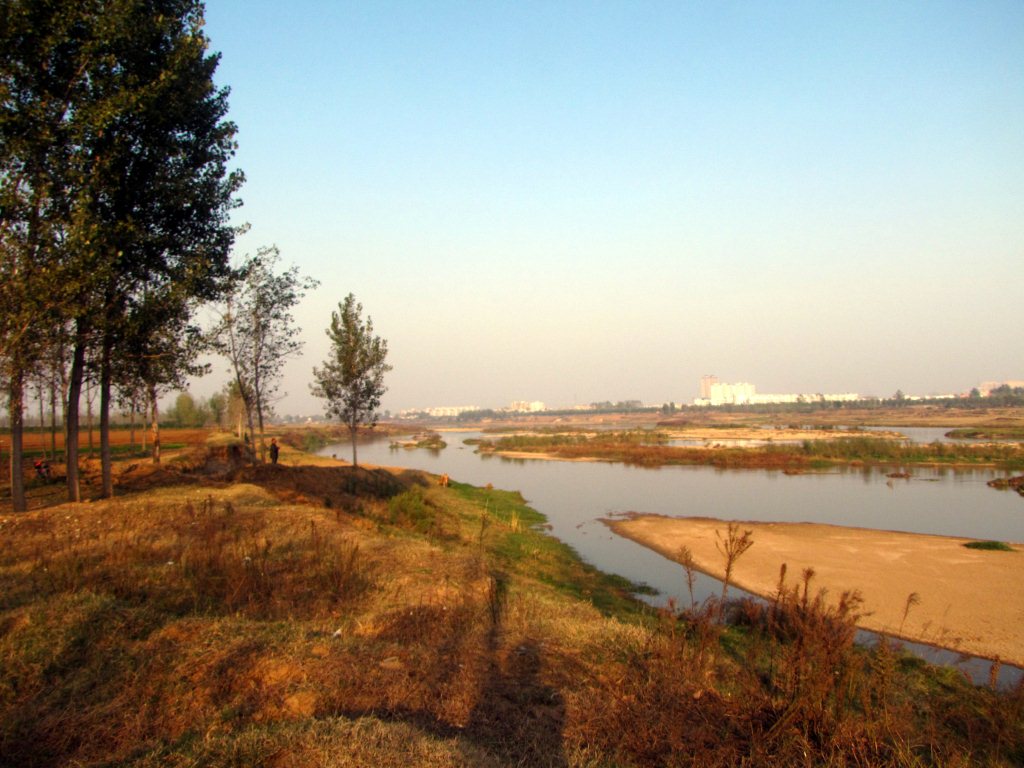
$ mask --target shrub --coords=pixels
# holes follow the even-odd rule
[[[431,532],[436,527],[436,519],[423,494],[422,489],[417,486],[413,487],[391,498],[388,502],[388,509],[391,523],[400,526],[411,528],[421,533]]]
[[[1000,541],[974,541],[963,544],[964,547],[978,550],[999,551],[1014,551],[1013,548],[1004,542]]]

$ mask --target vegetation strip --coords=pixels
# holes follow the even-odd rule
[[[881,438],[852,436],[831,440],[804,440],[798,445],[766,445],[755,447],[683,447],[666,445],[670,438],[667,433],[635,430],[626,432],[513,435],[480,442],[479,451],[498,453],[529,453],[566,460],[588,459],[619,462],[641,466],[686,465],[708,465],[724,468],[753,468],[798,471],[839,464],[918,465],[951,465],[991,466],[1009,469],[1024,468],[1024,450],[1018,444],[967,444],[935,443],[922,445]]]

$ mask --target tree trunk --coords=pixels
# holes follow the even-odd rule
[[[95,397],[94,387],[92,383],[87,383],[85,389],[87,412],[88,444],[88,458],[93,460],[94,454],[93,427],[93,404]]]
[[[353,457],[352,461],[353,467],[358,467],[357,458],[357,437],[358,425],[349,423],[349,427],[352,445],[352,453]]]
[[[85,335],[80,325],[73,353],[72,364],[68,389],[67,410],[65,425],[66,478],[69,502],[81,502],[79,463],[79,430],[80,402],[85,362]]]
[[[255,433],[252,409],[248,403],[245,403],[246,420],[247,428],[246,440],[255,457]]]
[[[51,452],[52,460],[57,461],[56,440],[56,424],[57,402],[57,388],[55,378],[51,377],[50,386],[50,432]]]
[[[257,414],[259,433],[259,451],[260,463],[266,463],[266,448],[265,444],[263,410],[258,404],[257,406]]]
[[[13,374],[9,383],[8,402],[11,439],[10,476],[12,507],[14,512],[24,512],[27,508],[24,483],[23,456],[23,374],[19,371]]]
[[[111,359],[111,348],[112,342],[108,334],[104,335],[101,363],[100,402],[100,448],[101,470],[101,498],[113,498],[112,467],[112,457],[110,441]]]
[[[130,424],[129,422],[130,430],[130,453],[134,456],[135,450],[135,430],[136,404],[134,396],[133,396],[130,402]]]
[[[149,385],[149,397],[152,409],[152,460],[154,464],[159,464],[161,460],[160,453],[160,438],[159,415],[157,392],[155,385]]]
[[[65,349],[65,344],[62,333],[59,344],[60,356],[58,372],[59,374],[59,395],[62,411],[62,432],[65,440],[64,451],[64,460],[66,464],[68,460],[67,447],[67,424],[69,416],[68,410],[70,381],[69,378],[69,372],[66,364]]]
[[[48,457],[45,438],[45,409],[43,385],[41,378],[38,383],[37,390],[39,410],[39,427],[38,432],[40,436],[40,444],[42,455],[44,460],[52,460],[56,457]]]

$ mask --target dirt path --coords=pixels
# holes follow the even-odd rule
[[[804,523],[740,523],[740,530],[751,530],[754,544],[735,564],[733,583],[762,597],[775,593],[781,564],[787,564],[787,584],[792,586],[805,568],[812,567],[816,573],[811,586],[824,587],[832,597],[854,588],[862,593],[866,615],[859,623],[862,627],[1004,661],[1024,667],[1024,546],[1015,543],[1013,552],[975,550],[963,547],[967,539]],[[722,557],[716,547],[716,530],[725,535],[727,522],[704,518],[673,518],[645,515],[608,522],[613,530],[678,562],[680,547],[688,546],[699,569],[720,579],[724,576]],[[917,593],[919,601],[903,619],[909,594]]]

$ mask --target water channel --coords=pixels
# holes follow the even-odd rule
[[[640,468],[604,462],[569,462],[506,458],[478,453],[463,441],[487,436],[477,432],[444,432],[447,448],[440,450],[393,448],[387,438],[359,443],[360,463],[420,469],[471,484],[520,491],[530,505],[547,516],[552,534],[573,547],[585,560],[604,570],[653,587],[659,594],[650,601],[661,605],[671,597],[686,605],[690,600],[682,568],[653,551],[611,533],[601,519],[629,512],[652,513],[673,516],[701,516],[740,521],[810,522],[1024,543],[1024,502],[1018,494],[987,488],[986,481],[1009,473],[988,470],[915,469],[910,479],[889,479],[883,470],[868,468],[792,476],[765,470],[720,470],[710,467],[682,467]],[[987,679],[989,663],[980,659],[963,659],[955,652],[907,642],[907,646],[935,663],[956,664],[977,680]],[[696,601],[721,592],[721,582],[703,575],[696,586]],[[342,444],[325,447],[320,453],[348,458],[351,447]],[[1004,666],[999,680],[1008,684],[1022,675],[1020,669]]]

